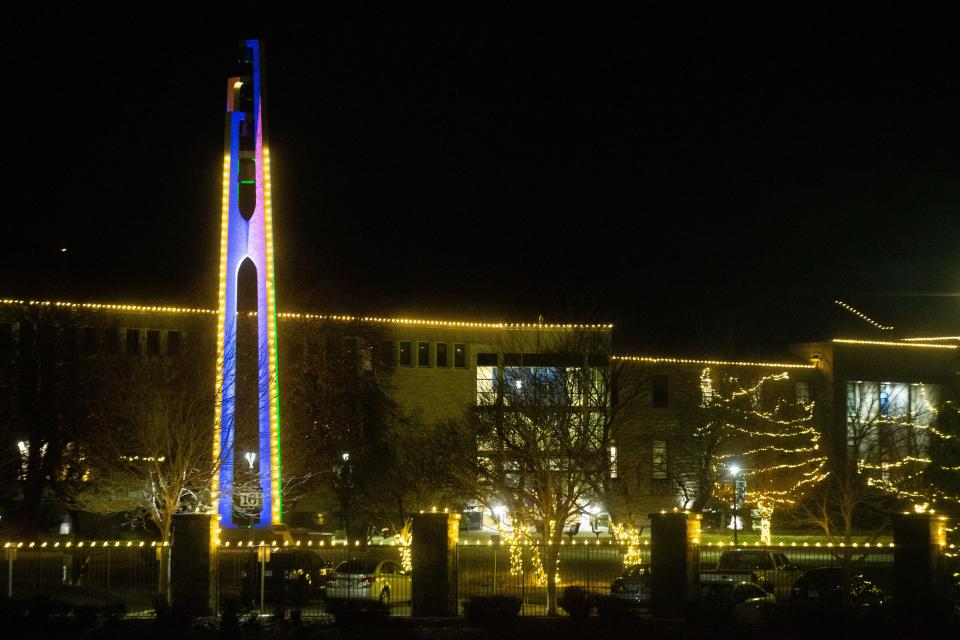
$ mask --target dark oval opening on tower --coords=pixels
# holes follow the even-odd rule
[[[255,158],[239,158],[238,187],[238,207],[241,214],[244,219],[249,221],[255,212],[256,206],[256,171]]]
[[[259,405],[260,381],[263,374],[259,365],[258,338],[258,319],[255,313],[258,309],[258,281],[257,268],[249,257],[241,263],[237,273],[237,311],[235,411],[234,419],[235,435],[234,465],[235,473],[234,486],[237,494],[234,499],[234,522],[241,526],[249,526],[259,519],[259,508],[248,498],[259,491]],[[246,503],[240,503],[240,494],[247,494]]]

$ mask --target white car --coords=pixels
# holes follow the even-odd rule
[[[402,572],[398,563],[392,560],[354,558],[337,565],[332,580],[326,590],[327,600],[373,599],[386,604],[393,602],[402,602],[411,600],[411,576]]]

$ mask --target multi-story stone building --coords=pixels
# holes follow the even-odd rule
[[[402,409],[426,425],[459,418],[471,407],[496,402],[500,385],[509,384],[515,367],[597,366],[611,373],[616,387],[612,402],[616,414],[610,447],[610,488],[619,490],[635,520],[642,521],[653,510],[685,506],[673,470],[679,451],[673,440],[679,432],[696,427],[695,411],[702,401],[704,370],[717,377],[736,377],[744,382],[785,372],[790,376],[770,387],[777,398],[816,402],[819,421],[834,451],[839,451],[863,397],[873,398],[878,411],[913,415],[928,409],[957,388],[960,337],[896,334],[841,302],[836,309],[855,325],[838,329],[827,340],[790,345],[779,357],[744,359],[613,353],[613,325],[521,324],[392,318],[354,318],[288,313],[279,313],[281,396],[295,381],[284,379],[298,368],[285,365],[305,356],[311,336],[322,322],[347,326],[340,334],[356,357],[357,369],[373,371],[383,362],[384,388]],[[133,357],[162,357],[214,347],[216,312],[208,309],[2,300],[0,304],[0,360],[9,371],[27,355],[42,349],[66,355],[78,351],[108,350],[126,353]],[[572,335],[580,341],[572,350]]]

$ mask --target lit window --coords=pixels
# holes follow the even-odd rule
[[[617,479],[619,474],[618,463],[618,451],[616,445],[610,445],[609,450],[610,478]]]
[[[400,364],[403,366],[412,366],[412,343],[409,341],[402,341],[399,343],[400,353]]]
[[[667,445],[666,441],[653,441],[652,446],[652,479],[667,479]]]
[[[478,365],[476,371],[477,391],[476,402],[478,406],[488,406],[496,403],[497,394],[498,368],[495,366],[482,366]]]

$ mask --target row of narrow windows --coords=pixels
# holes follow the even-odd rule
[[[401,366],[411,367],[415,366],[419,367],[454,368],[467,368],[467,361],[466,344],[459,343],[433,342],[417,341],[399,341],[399,362]]]
[[[87,354],[99,352],[116,353],[122,348],[129,355],[176,355],[180,353],[186,336],[185,332],[173,330],[162,331],[157,329],[77,327],[69,326],[59,329],[53,325],[37,327],[29,323],[22,323],[16,326],[8,323],[0,323],[0,360],[8,360],[12,358],[17,346],[22,350],[48,346],[61,349],[66,352],[79,350]]]

